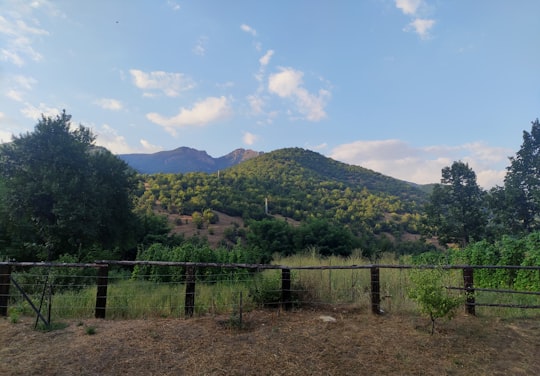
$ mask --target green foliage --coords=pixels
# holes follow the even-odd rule
[[[218,211],[233,216],[240,216],[252,226],[257,227],[248,229],[252,235],[249,240],[253,243],[267,255],[279,252],[288,255],[314,243],[291,238],[290,231],[283,226],[264,222],[270,217],[265,213],[265,199],[268,200],[269,215],[273,217],[283,217],[303,222],[313,221],[307,227],[314,227],[319,219],[330,225],[329,231],[323,233],[325,239],[321,240],[321,249],[325,252],[336,243],[335,236],[344,235],[344,240],[338,244],[342,247],[360,245],[367,254],[384,246],[381,235],[389,231],[398,243],[403,232],[418,232],[420,220],[419,205],[427,197],[426,193],[417,187],[357,166],[351,166],[335,161],[313,152],[296,148],[279,150],[251,159],[229,169],[221,171],[219,175],[202,173],[172,174],[157,174],[145,177],[139,185],[137,207],[149,209],[159,205],[170,212],[191,215],[195,214],[195,220],[200,228],[217,220],[210,215]],[[257,241],[252,234],[260,234],[260,227],[267,227],[279,237],[272,241],[268,235]],[[243,236],[234,229],[227,231],[226,237],[234,243]],[[341,248],[336,253],[345,254],[353,250]]]
[[[132,236],[135,222],[132,213],[131,189],[135,187],[135,173],[122,161],[106,150],[94,146],[94,137],[88,128],[80,126],[72,131],[71,116],[64,113],[53,118],[44,116],[35,127],[34,132],[15,137],[12,142],[0,146],[0,189],[5,197],[0,204],[0,235],[6,246],[6,255],[20,261],[54,259],[64,253],[76,254],[96,246],[101,248],[123,250],[136,245]]]
[[[430,197],[430,201],[426,206],[426,234],[438,236],[441,244],[454,243],[464,246],[473,240],[479,240],[483,235],[487,220],[483,211],[485,191],[481,190],[476,181],[476,174],[468,165],[462,162],[454,162],[452,166],[443,168],[441,183],[435,186]]]
[[[451,319],[459,306],[463,304],[464,299],[461,297],[452,296],[445,287],[443,282],[444,276],[444,272],[441,267],[436,269],[422,270],[417,269],[412,271],[410,275],[412,286],[409,292],[409,297],[417,302],[419,305],[421,312],[429,316],[432,324],[431,329],[431,334],[434,334],[435,325],[435,321],[440,318],[446,318]]]
[[[236,247],[231,250],[223,248],[215,249],[211,249],[209,245],[204,243],[185,242],[181,245],[171,247],[158,243],[154,244],[144,250],[140,251],[136,260],[147,261],[195,262],[217,263],[226,264],[236,263],[247,264],[256,264],[260,262],[259,255],[251,250],[240,247]],[[155,282],[181,282],[185,280],[186,268],[180,267],[138,265],[133,270],[132,277],[136,279],[148,279]],[[197,280],[213,282],[225,280],[240,280],[251,274],[246,269],[218,268],[209,267],[207,268],[198,267],[196,270],[196,276]]]
[[[254,302],[260,306],[269,307],[274,306],[278,306],[281,301],[281,277],[279,271],[270,272],[257,275],[249,291],[249,295]]]
[[[510,165],[507,169],[507,174],[504,181],[504,190],[497,192],[500,199],[494,209],[498,219],[514,233],[528,232],[540,230],[540,221],[537,214],[540,209],[540,122],[537,118],[532,124],[531,132],[523,131],[523,142],[515,157],[510,157]]]
[[[540,232],[534,232],[527,236],[525,240],[525,249],[522,262],[521,263],[522,266],[540,266]],[[528,291],[540,291],[540,270],[532,270],[520,269],[517,273],[514,286],[516,289]]]
[[[262,253],[262,262],[269,262],[271,259],[273,254],[289,255],[294,253],[294,231],[293,227],[283,220],[265,219],[258,221],[249,221],[249,230],[246,235],[247,246],[253,249],[259,249]]]

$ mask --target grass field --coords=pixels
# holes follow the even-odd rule
[[[452,321],[439,320],[434,335],[430,335],[430,319],[417,313],[416,304],[407,297],[410,281],[407,270],[381,269],[381,288],[383,315],[377,316],[370,313],[370,273],[368,269],[354,270],[292,270],[295,308],[289,313],[269,304],[280,297],[280,270],[267,270],[255,277],[242,280],[197,283],[195,317],[188,319],[184,317],[184,285],[180,283],[154,283],[149,281],[129,279],[125,273],[114,274],[109,286],[106,320],[93,319],[96,290],[95,286],[53,294],[51,314],[55,331],[34,330],[35,317],[27,304],[20,300],[10,308],[9,317],[0,320],[0,375],[11,375],[285,375],[540,375],[540,313],[536,310],[477,307],[477,317],[465,315],[462,308]],[[293,266],[342,265],[362,265],[368,262],[360,257],[321,259],[315,253],[275,260],[279,264]],[[459,270],[445,273],[445,285],[461,285],[462,277]],[[505,297],[504,301],[538,303],[538,297]],[[396,264],[398,260],[388,257],[381,264]],[[487,294],[479,294],[478,299],[495,299]]]
[[[453,320],[441,322],[435,334],[430,336],[428,320],[415,314],[404,313],[375,316],[365,310],[343,307],[325,310],[302,309],[289,312],[274,310],[253,310],[245,315],[243,327],[232,326],[229,315],[207,315],[190,319],[168,319],[103,320],[91,319],[63,321],[65,328],[49,331],[33,330],[34,318],[22,317],[15,325],[7,319],[0,319],[0,374],[6,375],[304,375],[540,375],[540,319],[501,319],[490,317],[473,317],[460,314]],[[328,316],[334,318],[335,322],[326,322]]]

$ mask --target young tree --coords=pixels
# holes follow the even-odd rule
[[[484,198],[485,192],[477,185],[475,173],[467,164],[457,160],[449,167],[443,167],[441,183],[435,186],[430,198],[430,202],[426,206],[427,223],[428,233],[438,236],[442,244],[457,243],[464,247],[473,239],[481,239],[487,221],[484,208]]]
[[[5,215],[0,218],[2,224],[9,227],[8,235],[11,246],[8,256],[23,259],[37,260],[54,259],[60,255],[68,253],[77,255],[92,248],[111,249],[134,246],[127,241],[134,222],[131,207],[130,191],[135,187],[134,172],[122,161],[105,149],[94,146],[94,137],[90,130],[82,126],[72,129],[70,116],[64,112],[56,117],[42,117],[32,132],[14,138],[12,142],[0,147],[0,177],[4,182],[7,197]]]
[[[417,302],[422,313],[428,315],[431,321],[431,335],[435,334],[434,333],[436,319],[446,317],[450,320],[455,313],[456,309],[463,304],[464,299],[460,296],[452,296],[445,287],[443,282],[444,278],[444,271],[440,268],[430,270],[412,270],[411,275],[412,287],[409,291],[409,297]]]
[[[540,123],[537,118],[532,124],[531,132],[523,131],[523,142],[515,157],[510,157],[510,165],[507,169],[507,174],[504,181],[504,190],[498,193],[498,199],[495,212],[498,218],[514,233],[526,233],[538,230],[540,229],[540,219],[539,215],[540,205]]]

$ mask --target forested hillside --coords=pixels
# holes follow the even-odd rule
[[[476,244],[496,244],[490,263],[538,263],[537,236],[540,231],[540,177],[537,167],[540,163],[540,121],[533,121],[531,132],[523,131],[523,144],[514,157],[510,157],[504,186],[485,191],[478,186],[475,173],[467,163],[457,161],[442,169],[441,184],[420,186],[394,179],[361,167],[348,165],[301,148],[289,148],[263,154],[214,173],[196,173],[139,175],[123,161],[105,149],[94,146],[95,137],[88,128],[71,126],[71,116],[65,113],[53,118],[42,117],[32,132],[17,137],[0,147],[0,259],[84,261],[109,258],[132,258],[183,261],[216,261],[269,262],[276,253],[286,255],[313,250],[323,256],[332,254],[347,256],[357,250],[367,257],[375,257],[382,252],[419,253],[435,248],[423,239],[437,239],[440,246],[463,250],[458,256],[473,254],[470,258],[478,261]],[[173,227],[190,227],[190,231],[170,232]],[[220,226],[223,231],[217,241],[214,229]],[[220,215],[227,218],[226,225],[220,223]],[[449,252],[444,252],[445,262],[449,260]],[[523,252],[522,242],[530,246]],[[436,250],[435,259],[444,254]],[[208,242],[208,234],[213,236],[213,243]]]
[[[217,211],[248,220],[270,220],[274,215],[308,223],[318,222],[341,230],[346,229],[354,239],[354,244],[368,252],[377,249],[394,250],[404,234],[419,234],[420,210],[428,197],[427,193],[415,186],[357,166],[352,166],[338,162],[314,152],[297,148],[288,148],[264,154],[218,173],[211,174],[199,173],[146,175],[140,186],[139,208],[152,209],[157,205],[171,213],[186,214],[204,219],[212,211]],[[250,226],[254,229],[258,225],[252,221]]]

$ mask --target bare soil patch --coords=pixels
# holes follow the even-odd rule
[[[366,312],[328,310],[324,311],[299,310],[294,312],[258,311],[247,313],[244,317],[245,328],[241,329],[229,326],[229,317],[203,317],[188,319],[156,319],[123,321],[94,319],[66,321],[67,328],[46,332],[32,330],[33,318],[25,318],[15,325],[7,319],[0,320],[0,375],[300,375],[540,375],[540,323],[538,319],[521,319],[503,320],[491,318],[479,318],[462,315],[449,322],[441,320],[438,333],[429,335],[429,320],[415,315],[393,314],[378,317]],[[324,322],[320,316],[333,316],[336,322]],[[95,328],[95,335],[87,334],[87,327]]]

